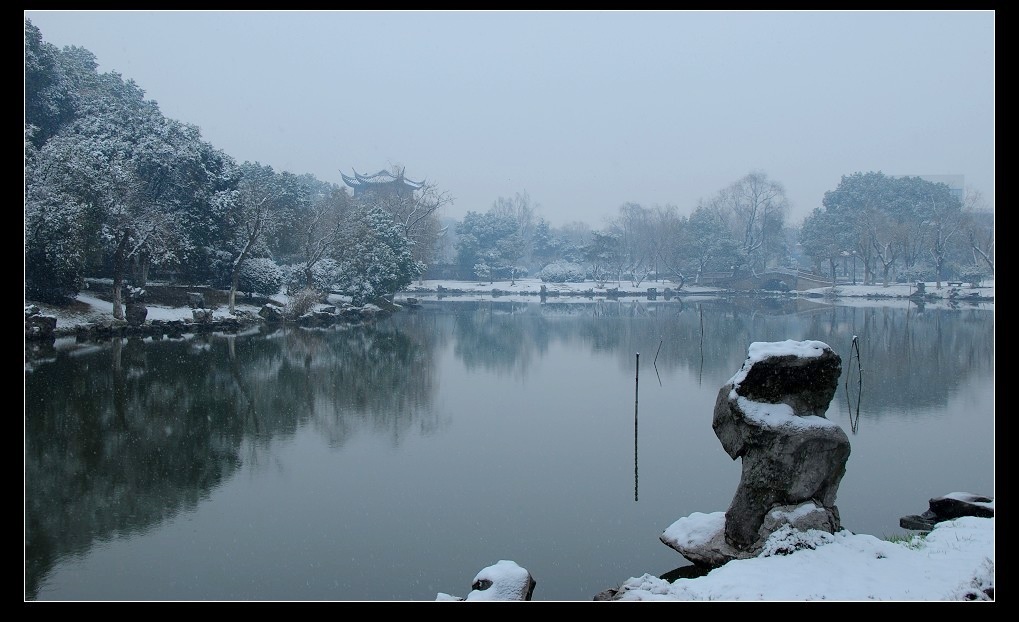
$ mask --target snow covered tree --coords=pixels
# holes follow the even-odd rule
[[[37,176],[31,183],[49,186],[45,196],[62,196],[84,209],[86,226],[99,227],[85,233],[100,242],[112,264],[113,286],[113,316],[118,319],[124,319],[121,291],[128,260],[142,249],[164,249],[168,219],[158,181],[148,176],[145,167],[149,164],[144,137],[158,121],[158,110],[146,104],[130,83],[122,83],[120,97],[107,98],[108,110],[88,114],[71,122],[45,144],[38,154],[39,161],[31,172]]]
[[[41,32],[26,18],[25,23],[25,58],[24,62],[25,124],[34,128],[31,139],[34,146],[39,148],[66,123],[74,117],[77,101],[77,96],[61,65],[61,52],[51,44],[43,42]]]
[[[618,274],[616,269],[621,261],[622,252],[620,248],[620,242],[618,234],[610,231],[591,231],[590,236],[590,242],[582,248],[585,260],[591,268],[593,278],[602,286],[603,286],[611,272]]]
[[[307,264],[296,264],[287,267],[286,284],[289,292],[308,291],[315,292],[320,298],[323,293],[327,293],[334,289],[339,271],[339,264],[331,257],[326,257],[317,261],[311,269],[311,281],[309,286],[307,271],[306,273]]]
[[[754,171],[726,187],[706,203],[725,217],[731,229],[733,239],[738,243],[740,258],[736,265],[737,269],[744,268],[754,273],[765,268],[770,260],[784,256],[782,230],[788,203],[783,186],[760,171]]]
[[[95,57],[87,50],[70,46],[59,51],[42,43],[37,31],[26,22],[26,107],[26,226],[26,284],[34,291],[54,285],[53,295],[74,295],[81,274],[90,269],[104,270],[113,277],[114,317],[123,318],[121,287],[134,267],[136,285],[144,285],[149,265],[179,265],[217,229],[207,219],[233,182],[231,161],[202,140],[198,128],[165,118],[156,103],[145,99],[143,90],[114,72],[98,74]]]
[[[668,204],[664,206],[654,206],[648,210],[649,232],[648,231],[651,267],[656,281],[664,277],[667,273],[676,278],[682,283],[684,269],[679,247],[682,242],[682,235],[687,223],[687,218],[679,215],[678,207]]]
[[[294,216],[288,230],[290,250],[297,262],[295,266],[301,273],[303,281],[299,286],[311,289],[322,289],[321,281],[323,274],[329,272],[317,269],[323,261],[328,261],[341,237],[341,227],[352,208],[352,199],[345,190],[333,184],[321,181],[311,175],[302,175],[297,178],[299,197],[294,204]]]
[[[613,256],[617,281],[627,274],[634,287],[638,287],[653,269],[657,253],[656,240],[652,228],[651,212],[639,204],[628,202],[619,207],[617,216],[609,222],[609,229],[616,237],[618,242],[617,251]]]
[[[457,264],[466,270],[471,270],[475,264],[484,263],[495,271],[510,273],[516,262],[522,255],[522,239],[519,233],[518,223],[515,217],[494,209],[484,213],[469,211],[456,226],[457,240],[456,244]]]
[[[477,276],[479,280],[492,282],[491,272],[492,273],[491,267],[486,263],[482,262],[477,264],[473,267],[473,273]]]
[[[538,267],[541,268],[555,261],[558,257],[560,242],[553,234],[549,223],[543,219],[539,219],[534,229],[532,249],[532,256]]]
[[[526,191],[522,193],[515,193],[512,198],[502,197],[497,198],[490,209],[492,215],[514,221],[517,229],[498,244],[500,258],[513,272],[518,262],[522,261],[527,266],[533,268],[533,254],[536,212],[540,209],[540,205],[532,201],[529,195]]]
[[[936,287],[940,288],[942,279],[946,278],[945,271],[952,258],[957,247],[956,241],[961,241],[964,234],[965,215],[962,210],[962,204],[950,191],[945,183],[927,185],[924,192],[917,199],[917,210],[927,231],[926,246],[935,274]]]
[[[230,315],[236,311],[236,297],[243,267],[249,257],[265,256],[268,252],[267,239],[276,231],[286,208],[286,198],[295,194],[294,176],[288,173],[277,174],[270,166],[264,166],[258,163],[245,162],[241,167],[242,176],[237,188],[229,199],[225,208],[227,212],[227,228],[231,235],[228,241],[230,254],[228,307]]]
[[[395,222],[390,214],[380,207],[361,205],[354,209],[343,226],[335,257],[339,264],[337,287],[343,292],[351,296],[354,305],[362,305],[382,297],[391,295],[410,284],[425,268],[423,263],[414,259],[410,243],[405,236],[403,226]]]
[[[439,221],[439,212],[443,207],[452,203],[453,199],[448,192],[442,191],[434,184],[422,181],[419,187],[410,192],[368,191],[361,195],[357,200],[366,208],[378,207],[389,213],[393,221],[408,241],[414,258],[426,265],[432,262],[438,250],[438,242],[444,231]],[[395,164],[391,169],[392,177],[399,180],[405,179],[405,167]]]
[[[583,248],[587,243],[591,235],[590,224],[578,221],[574,221],[564,225],[553,228],[551,232],[554,246],[555,258],[574,263],[581,263],[585,262]]]
[[[801,228],[801,235],[803,250],[819,265],[826,263],[834,286],[836,281],[836,269],[838,262],[846,250],[852,248],[853,238],[853,231],[841,219],[842,214],[837,211],[828,211],[821,208],[815,208],[812,213],[805,218]]]
[[[695,272],[695,283],[699,284],[702,274],[707,271],[729,271],[739,260],[739,244],[734,238],[724,216],[715,205],[702,202],[689,217],[682,240],[682,247]]]
[[[894,272],[898,270],[913,272],[914,265],[930,261],[938,275],[944,270],[955,250],[953,246],[962,236],[962,206],[946,185],[925,180],[919,177],[889,177],[880,172],[857,173],[843,177],[836,189],[826,192],[822,203],[825,210],[838,213],[838,219],[852,235],[851,242],[858,258],[864,262],[865,284],[871,281],[880,265],[884,285],[889,285]],[[805,245],[810,240],[800,239]]]
[[[65,193],[42,172],[38,171],[39,160],[32,145],[26,141],[25,204],[25,293],[28,298],[56,304],[76,295],[80,288],[87,256],[87,224],[91,217],[88,207],[77,201],[74,196]]]
[[[988,208],[981,193],[972,189],[967,189],[964,201],[964,208],[966,216],[964,231],[968,248],[972,254],[971,261],[962,263],[971,267],[969,272],[977,272],[972,268],[972,264],[984,264],[987,275],[993,276],[994,270],[994,226],[995,222],[993,209]]]

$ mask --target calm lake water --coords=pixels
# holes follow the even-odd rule
[[[844,528],[881,537],[903,534],[898,518],[927,510],[927,499],[954,491],[994,494],[994,316],[992,307],[932,308],[816,305],[770,301],[674,300],[669,301],[531,302],[429,302],[368,327],[299,329],[81,345],[61,339],[47,357],[25,364],[25,560],[27,600],[434,600],[438,592],[466,596],[475,573],[501,559],[514,560],[535,576],[534,600],[586,600],[634,575],[666,573],[689,562],[657,539],[670,524],[691,513],[725,511],[739,482],[741,462],[730,460],[710,427],[718,389],[739,370],[751,342],[814,339],[828,343],[843,358],[843,375],[827,416],[845,429],[853,447],[837,500]],[[857,335],[863,374],[851,353]]]

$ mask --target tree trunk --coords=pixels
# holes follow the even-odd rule
[[[229,315],[235,315],[235,303],[237,288],[238,290],[240,265],[239,263],[233,268],[231,279],[231,286],[228,298],[228,303]]]
[[[113,314],[114,319],[119,320],[125,319],[122,301],[122,289],[125,265],[125,253],[128,240],[128,236],[125,232],[118,244],[114,257],[112,294]]]
[[[144,288],[146,286],[150,265],[150,260],[148,254],[143,254],[140,259],[141,267],[140,265],[140,270],[138,287]]]

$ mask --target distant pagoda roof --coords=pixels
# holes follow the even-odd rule
[[[384,186],[397,183],[415,190],[421,189],[425,184],[424,180],[420,181],[414,181],[407,178],[403,175],[402,170],[399,175],[394,175],[391,171],[381,170],[373,174],[363,175],[354,170],[353,177],[346,175],[341,170],[341,176],[344,182],[350,187],[356,189],[364,189],[374,187]]]

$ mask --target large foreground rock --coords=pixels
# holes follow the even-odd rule
[[[697,564],[715,567],[734,559],[744,559],[758,555],[770,535],[785,524],[801,530],[820,529],[833,534],[842,528],[835,500],[851,449],[845,431],[823,416],[835,392],[841,371],[841,358],[823,341],[787,341],[781,342],[754,342],[748,349],[748,355],[741,369],[720,389],[714,409],[712,427],[729,457],[742,459],[742,476],[728,511],[714,516],[715,520],[676,521],[659,539]]]

